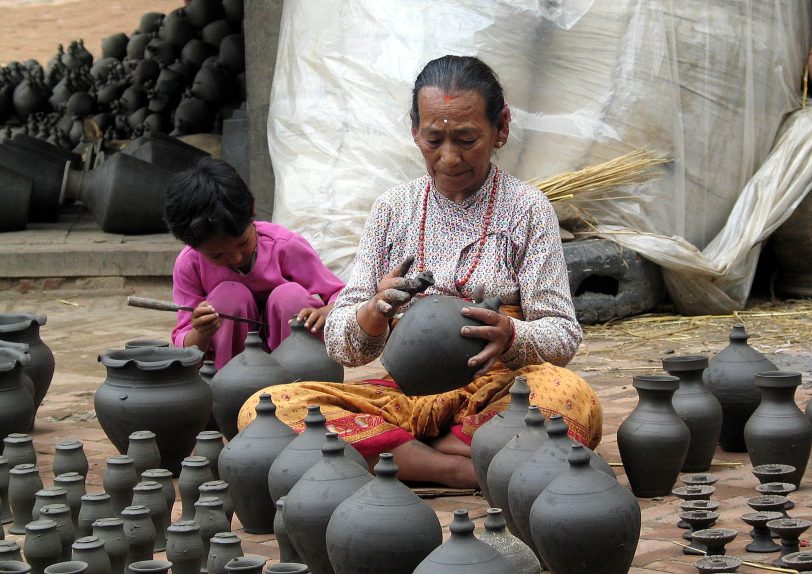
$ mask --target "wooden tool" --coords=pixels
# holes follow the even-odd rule
[[[129,296],[126,303],[130,306],[161,311],[168,311],[175,312],[180,310],[192,312],[195,308],[187,306],[180,306],[171,302],[135,296]],[[228,319],[234,321],[243,322],[258,326],[268,328],[267,324],[263,322],[247,318],[220,313],[218,313],[219,318]]]

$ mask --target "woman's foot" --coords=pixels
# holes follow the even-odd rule
[[[474,471],[472,460],[468,457],[455,454],[446,454],[417,440],[413,440],[390,450],[398,467],[398,479],[404,482],[424,482],[440,484],[455,488],[479,488]],[[377,462],[377,457],[372,457],[367,460],[371,470]]]
[[[453,433],[449,432],[428,442],[429,446],[442,453],[463,456],[471,459],[471,447],[456,436]]]

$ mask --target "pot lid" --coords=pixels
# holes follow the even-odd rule
[[[205,354],[195,346],[180,348],[139,347],[121,350],[108,350],[98,357],[98,361],[110,368],[121,368],[133,365],[142,370],[148,371],[165,369],[176,364],[186,367],[197,365],[202,359]]]

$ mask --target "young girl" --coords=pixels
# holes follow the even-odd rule
[[[254,197],[236,171],[226,162],[206,158],[195,167],[178,175],[167,189],[165,216],[170,231],[187,246],[178,254],[173,271],[173,298],[177,305],[195,307],[193,312],[179,311],[177,324],[172,333],[172,342],[179,347],[196,345],[213,359],[218,370],[243,349],[247,331],[257,329],[246,323],[220,319],[218,312],[263,321],[270,326],[261,332],[268,350],[273,350],[290,332],[288,322],[295,313],[315,335],[319,334],[336,297],[344,285],[321,261],[318,255],[304,238],[280,225],[254,220]]]

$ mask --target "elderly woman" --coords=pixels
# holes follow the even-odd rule
[[[596,395],[583,379],[563,368],[575,353],[583,336],[572,305],[556,216],[542,192],[491,164],[492,154],[508,141],[510,113],[497,78],[488,66],[474,57],[446,56],[428,63],[415,81],[411,112],[413,140],[424,157],[428,174],[387,191],[375,202],[361,238],[352,275],[327,319],[324,337],[330,356],[347,366],[368,364],[382,353],[394,315],[409,308],[415,274],[431,269],[437,282],[427,292],[472,299],[477,295],[500,296],[505,303],[500,313],[472,307],[461,312],[480,321],[483,326],[463,328],[462,335],[487,340],[485,348],[468,363],[479,368],[474,381],[461,389],[437,395],[407,398],[390,379],[353,384],[301,383],[267,388],[278,408],[277,416],[300,431],[307,404],[319,404],[331,427],[373,463],[383,451],[393,452],[402,480],[434,482],[459,487],[477,486],[470,455],[470,441],[475,430],[509,403],[508,389],[516,374],[525,374],[532,392],[530,401],[547,414],[562,413],[574,438],[593,448],[600,442],[602,415]],[[241,427],[252,419],[257,399],[254,395],[241,410]]]

